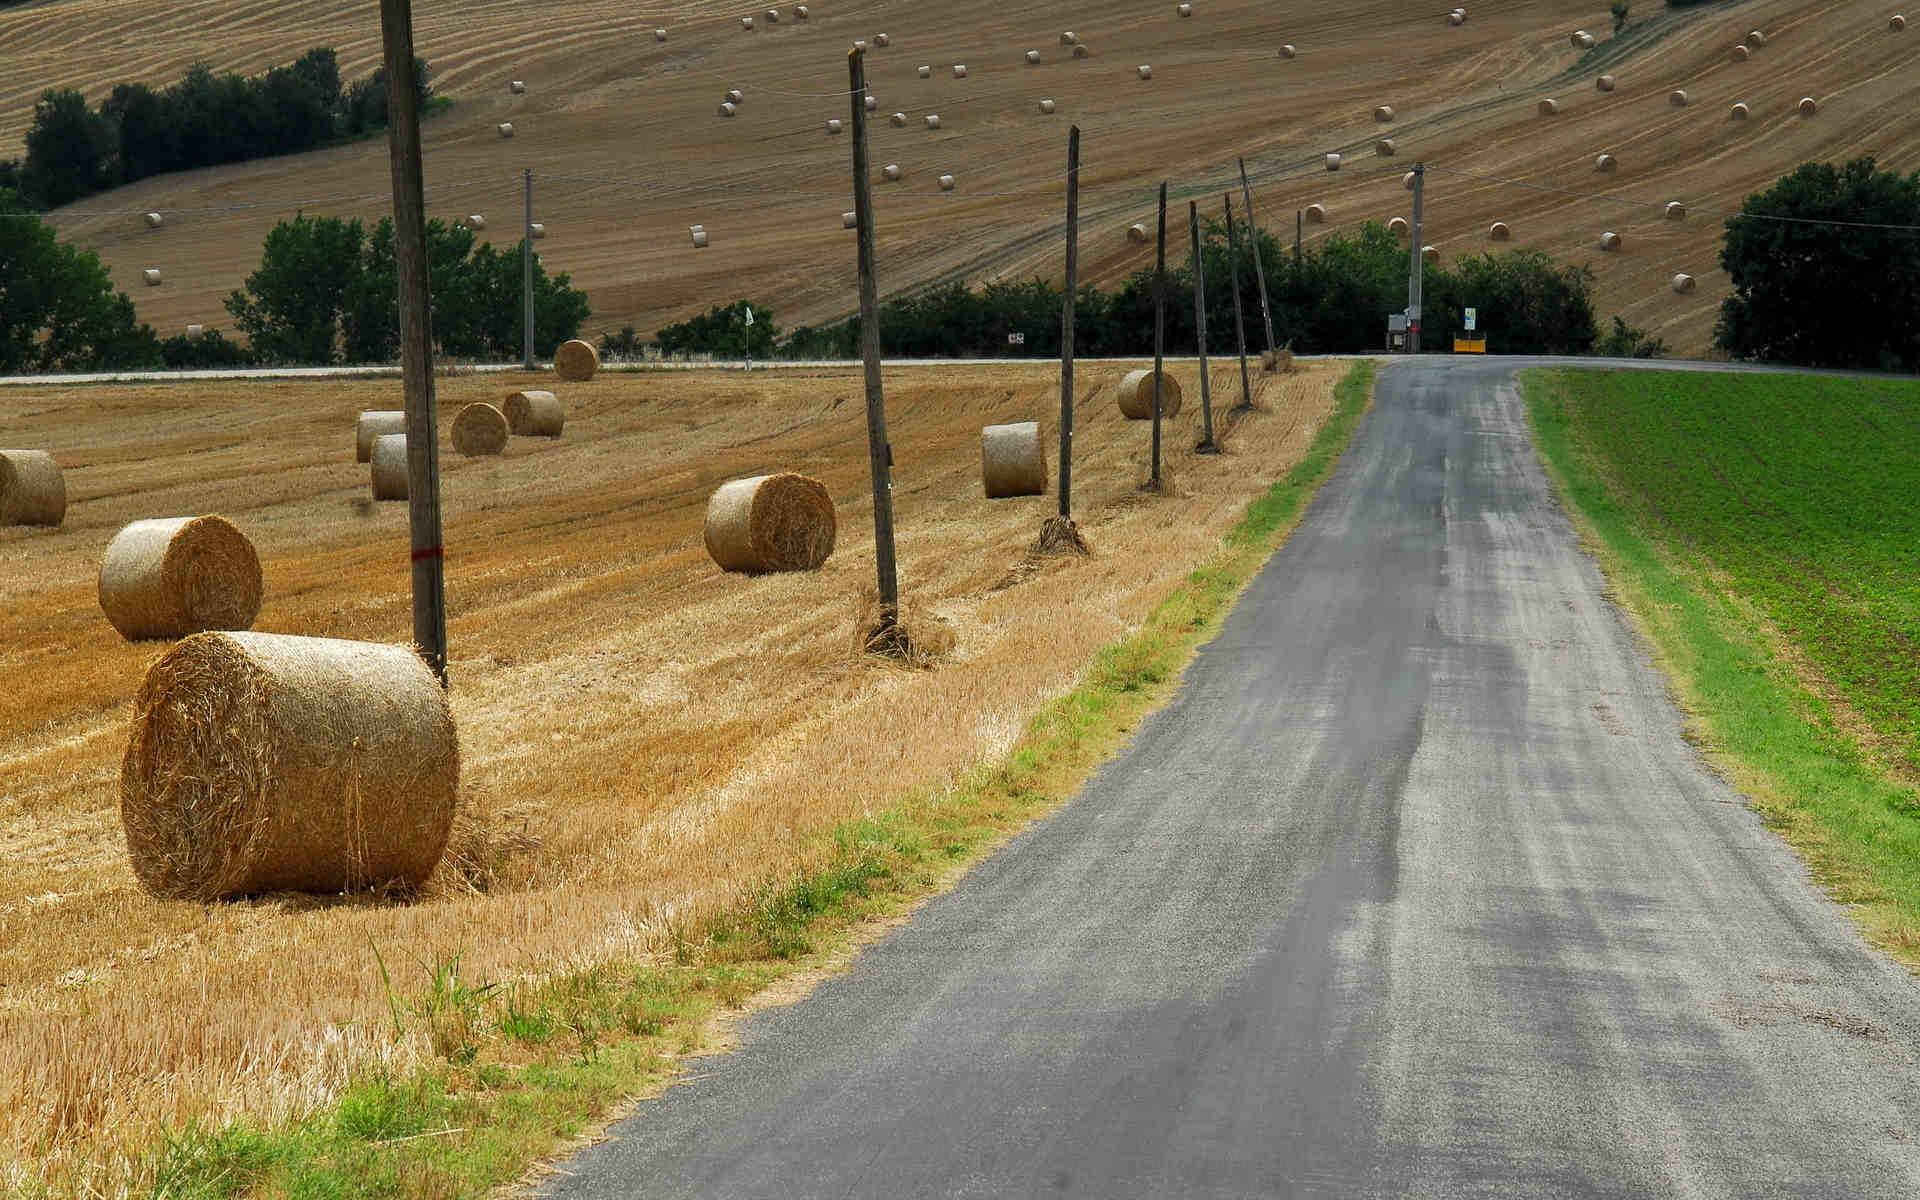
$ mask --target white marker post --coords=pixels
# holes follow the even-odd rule
[[[747,332],[745,348],[745,369],[749,374],[752,368],[751,345],[751,331],[756,319],[749,304],[745,309],[745,325]]]

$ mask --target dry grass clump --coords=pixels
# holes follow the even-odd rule
[[[505,401],[504,414],[511,432],[516,436],[561,437],[565,423],[565,407],[553,392],[544,390],[520,390],[509,395]]]
[[[468,457],[498,456],[505,450],[511,432],[509,420],[501,410],[488,403],[481,402],[466,405],[461,409],[452,426],[451,441],[457,452]]]
[[[0,450],[0,526],[59,526],[64,520],[67,498],[63,474],[51,454],[35,450]]]
[[[1084,556],[1090,553],[1090,548],[1075,520],[1055,513],[1044,521],[1041,530],[1031,550],[1033,554],[1041,556],[1054,556],[1071,554]]]
[[[203,633],[183,641],[151,665],[138,693],[120,777],[120,811],[134,874],[149,892],[163,898],[207,900],[272,891],[337,892],[419,885],[431,874],[446,846],[458,789],[458,740],[445,696],[426,664],[410,648],[344,640],[251,633]]]
[[[1117,400],[1120,411],[1130,420],[1149,420],[1154,416],[1155,371],[1150,368],[1133,370],[1123,377],[1118,388]],[[1160,382],[1160,407],[1163,420],[1177,417],[1181,411],[1183,396],[1180,384],[1171,371],[1162,371]]]
[[[128,525],[110,542],[102,560],[98,583],[99,604],[112,625],[128,641],[182,637],[208,630],[244,630],[251,626],[262,604],[263,579],[260,561],[251,542],[233,523],[220,516],[144,519]]]
[[[982,478],[985,495],[988,499],[1041,495],[1047,491],[1047,460],[1039,423],[1028,421],[984,427],[981,434]]]
[[[752,573],[804,571],[818,569],[833,552],[837,529],[834,505],[830,494],[819,480],[789,472],[731,481],[715,491],[709,501],[703,535],[709,555],[725,570]]]
[[[864,655],[916,670],[931,669],[953,654],[958,642],[957,633],[950,622],[912,605],[904,605],[899,613],[886,614],[876,588],[868,587],[861,591],[856,608],[855,627],[857,648]]]

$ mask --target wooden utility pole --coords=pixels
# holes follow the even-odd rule
[[[1243,388],[1242,400],[1233,411],[1242,412],[1251,410],[1252,406],[1244,327],[1244,317],[1240,291],[1238,238],[1233,213],[1230,193],[1224,197],[1226,221],[1229,240],[1230,273],[1235,313],[1236,338]]]
[[[1203,438],[1195,451],[1203,453],[1214,453],[1219,449],[1215,443],[1210,394],[1210,375],[1207,353],[1206,310],[1206,290],[1203,249],[1196,201],[1190,201],[1190,222],[1195,290],[1195,311],[1203,423]]]
[[[1250,243],[1252,247],[1266,340],[1266,358],[1264,362],[1277,364],[1277,348],[1264,271],[1263,253],[1245,164],[1243,156],[1238,162],[1246,211]]]
[[[423,658],[445,686],[448,680],[443,537],[438,488],[437,423],[428,267],[425,248],[424,192],[410,0],[381,0],[395,230],[395,261],[398,283],[408,462],[414,640]]]
[[[1155,315],[1151,466],[1150,487],[1156,491],[1162,490],[1162,392],[1166,295],[1166,274],[1165,270],[1167,185],[1164,180],[1159,189],[1156,268],[1154,285]]]
[[[1293,257],[1296,270],[1299,266],[1302,258],[1302,251],[1304,216],[1304,210],[1296,210],[1296,236]]]
[[[1077,273],[1077,256],[1080,129],[1076,124],[1070,128],[1067,167],[1065,288],[1062,311],[1061,354],[1061,391],[1059,429],[1059,461],[1058,516],[1070,522],[1072,517],[1072,462],[1074,407],[1074,373]]]
[[[524,173],[523,276],[523,369],[530,372],[536,368],[534,327],[535,317],[533,229],[533,173],[528,168]]]
[[[1423,265],[1424,163],[1416,163],[1413,170],[1414,182],[1413,189],[1408,312],[1407,353],[1420,354],[1423,307]]]
[[[864,363],[871,483],[873,492],[877,571],[880,603],[879,625],[871,634],[876,642],[897,629],[899,603],[890,474],[892,459],[885,418],[875,268],[874,229],[865,101],[867,91],[863,48],[855,46],[849,54],[854,199],[856,212],[862,359]]]

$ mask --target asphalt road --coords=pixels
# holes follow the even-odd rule
[[[1283,1196],[1434,1197],[1912,1197],[1920,1193],[1920,986],[1871,952],[1804,871],[1680,737],[1680,720],[1551,496],[1505,364],[1426,361],[1389,367],[1351,452],[1164,709],[1076,798],[801,1003],[752,1018],[741,1050],[716,1059],[568,1164],[547,1190],[558,1197]]]

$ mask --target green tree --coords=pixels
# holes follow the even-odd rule
[[[75,89],[47,90],[35,107],[33,122],[26,137],[27,155],[19,175],[24,199],[39,209],[58,207],[108,187],[114,184],[118,148],[117,135],[111,121],[89,109],[83,96]]]
[[[1617,36],[1622,32],[1630,21],[1631,7],[1630,0],[1612,0],[1610,10],[1613,22],[1613,32]]]
[[[231,293],[224,304],[248,340],[255,355],[265,362],[334,363],[341,322],[350,290],[363,269],[366,234],[359,220],[300,215],[277,224],[267,235],[260,267],[247,278],[244,289]]]
[[[0,190],[0,371],[30,371],[157,366],[161,358],[152,328],[137,322],[131,299],[113,288],[108,273],[95,254],[63,243],[9,190]]]
[[[709,354],[724,358],[741,358],[750,348],[754,357],[772,358],[778,333],[771,308],[758,302],[742,300],[711,308],[708,312],[661,328],[655,335],[662,351],[667,354]],[[754,310],[755,325],[747,327],[744,314],[749,306]]]
[[[1615,315],[1609,332],[1596,343],[1594,353],[1610,357],[1651,359],[1667,357],[1671,349],[1664,340],[1626,322],[1622,317]]]
[[[1723,304],[1715,333],[1716,344],[1734,357],[1818,366],[1916,370],[1920,362],[1920,212],[1920,172],[1908,175],[1879,169],[1871,156],[1841,165],[1806,163],[1764,192],[1746,198],[1740,215],[1728,219],[1720,261],[1734,288]]]

